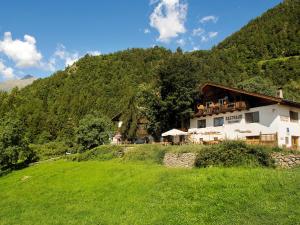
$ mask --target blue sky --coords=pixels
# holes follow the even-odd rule
[[[132,0],[128,1],[118,0],[101,1],[97,0],[73,1],[54,0],[48,1],[29,0],[23,1],[12,0],[2,2],[0,10],[0,80],[13,79],[29,74],[39,77],[45,77],[73,62],[87,53],[94,54],[104,54],[134,47],[146,48],[156,45],[162,46],[174,50],[179,46],[186,51],[190,51],[198,49],[209,49],[245,25],[252,19],[260,15],[268,9],[273,7],[281,2],[281,0]]]

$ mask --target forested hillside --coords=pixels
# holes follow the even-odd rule
[[[112,119],[119,115],[124,122],[122,132],[125,137],[134,138],[138,119],[146,116],[150,122],[148,128],[151,134],[157,134],[169,128],[182,127],[193,109],[193,104],[197,94],[197,87],[207,81],[211,81],[243,88],[268,94],[274,94],[277,87],[282,86],[285,92],[285,97],[300,102],[300,4],[298,0],[288,0],[256,19],[209,51],[198,51],[183,53],[180,48],[175,52],[158,47],[147,49],[131,49],[106,55],[96,56],[87,55],[74,64],[63,71],[59,71],[48,78],[37,80],[31,85],[21,90],[15,89],[9,94],[2,92],[0,96],[0,115],[2,121],[15,120],[20,120],[24,127],[26,140],[33,143],[45,143],[50,141],[72,139],[81,119],[88,114],[99,115]]]
[[[80,119],[89,114],[105,115],[112,119],[115,116],[129,109],[129,104],[136,95],[144,90],[151,90],[156,86],[157,80],[156,70],[172,52],[162,48],[144,49],[133,49],[108,55],[98,56],[91,56],[87,55],[81,59],[72,66],[56,73],[48,78],[38,80],[31,85],[21,90],[15,89],[9,94],[5,93],[1,93],[1,117],[4,118],[4,116],[21,118],[28,129],[28,137],[30,141],[39,141],[40,137],[52,140],[61,137],[71,129],[77,127]]]
[[[239,31],[227,38],[217,46],[212,49],[208,54],[200,55],[203,59],[203,64],[200,69],[203,79],[213,80],[218,82],[235,86],[239,82],[249,80],[250,84],[254,80],[261,80],[265,83],[269,83],[273,90],[279,86],[284,86],[285,97],[299,101],[300,89],[300,62],[299,58],[300,52],[300,0],[287,0],[274,8],[269,10],[261,16],[253,20]],[[193,55],[200,54],[193,51]]]

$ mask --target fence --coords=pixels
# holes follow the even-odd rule
[[[247,136],[246,139],[246,143],[249,144],[264,145],[277,146],[278,144],[278,135],[277,133],[269,134],[264,134],[260,133],[260,135],[254,136]]]

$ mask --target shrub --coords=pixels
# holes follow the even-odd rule
[[[65,155],[65,154],[69,149],[69,147],[63,142],[57,142],[53,141],[45,144],[32,144],[29,146],[36,155],[37,159],[40,160],[44,160],[48,159]]]
[[[108,160],[119,157],[123,156],[124,152],[123,151],[123,147],[119,146],[111,145],[103,145],[90,150],[89,150],[85,152],[74,155],[68,156],[67,158],[73,161],[79,161],[98,160]]]
[[[108,143],[110,134],[112,129],[112,125],[110,120],[108,118],[104,117],[97,117],[93,115],[87,115],[80,121],[78,130],[77,131],[77,142],[81,147],[79,150],[80,152],[94,148],[100,145],[102,145]]]
[[[39,134],[37,138],[37,142],[38,144],[42,144],[50,142],[52,138],[52,134],[51,136],[50,132],[46,131],[42,131],[41,134]]]
[[[5,120],[1,122],[0,129],[0,170],[13,169],[22,166],[22,167],[29,163],[33,159],[34,155],[30,148],[29,149],[28,144],[24,136],[24,129],[23,125],[20,120],[13,119],[15,120],[8,119],[10,120]]]
[[[215,166],[223,166],[227,167],[232,166],[273,166],[273,161],[270,156],[271,148],[263,146],[258,146],[248,145],[244,142],[240,141],[227,141],[217,145],[208,146],[198,153],[196,161],[196,166],[200,167]]]

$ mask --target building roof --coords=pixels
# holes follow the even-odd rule
[[[277,103],[278,104],[286,105],[295,107],[300,108],[300,103],[298,102],[293,101],[277,97],[271,96],[266,95],[248,91],[245,90],[232,87],[225,86],[220,84],[212,83],[208,82],[210,83],[206,83],[200,87],[200,88],[203,94],[204,93],[208,90],[212,88],[217,88],[225,90],[232,92],[238,93],[254,97],[266,100],[275,104]]]

